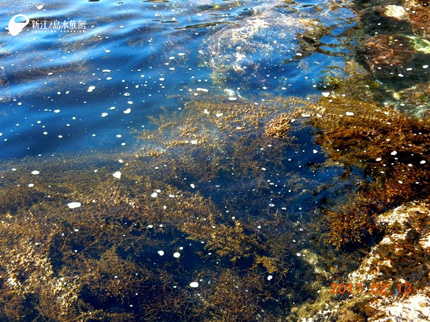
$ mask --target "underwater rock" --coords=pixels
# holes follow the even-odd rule
[[[391,35],[385,34],[383,35],[377,35],[372,37],[366,41],[364,50],[365,54],[365,62],[373,73],[378,78],[382,78],[405,77],[407,72],[406,70],[414,57],[417,53],[417,51],[412,44],[410,39],[405,36],[399,35]]]
[[[411,23],[414,33],[423,37],[430,39],[430,26],[428,20],[430,16],[430,10],[429,1],[425,0],[410,0],[408,1],[404,1],[405,7],[408,14],[408,17]]]

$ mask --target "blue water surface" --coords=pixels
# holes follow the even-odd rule
[[[173,111],[182,107],[184,98],[201,94],[202,88],[211,93],[223,95],[235,95],[245,99],[250,95],[257,96],[263,93],[304,96],[321,93],[315,86],[331,68],[341,68],[344,63],[338,53],[347,53],[338,37],[353,14],[348,9],[330,11],[325,3],[314,1],[301,1],[288,7],[281,1],[88,1],[81,0],[64,2],[55,1],[18,3],[4,0],[0,6],[1,25],[0,42],[0,110],[0,158],[4,159],[79,151],[126,151],[136,148],[137,141],[131,130],[148,127],[148,116],[158,114],[163,107]],[[331,28],[323,40],[333,54],[307,53],[300,48],[294,29],[280,26],[270,34],[271,28],[265,29],[266,35],[257,34],[241,46],[247,55],[243,65],[249,67],[240,73],[231,70],[226,72],[226,78],[222,84],[214,78],[214,63],[233,64],[229,59],[222,61],[223,56],[233,50],[223,35],[233,28],[243,28],[242,32],[247,32],[252,25],[249,19],[259,19],[270,25],[275,22],[269,17],[291,19],[293,25],[300,19],[313,21]],[[65,29],[36,30],[35,22],[82,22],[86,28],[75,32]],[[7,30],[8,21],[16,14],[25,14],[31,21],[19,35],[11,36]],[[251,49],[266,41],[269,46],[265,55],[259,50],[247,50],[247,44]],[[221,41],[218,53],[210,45]],[[280,30],[288,36],[285,42],[279,35]]]

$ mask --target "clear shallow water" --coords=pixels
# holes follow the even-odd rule
[[[1,39],[1,81],[0,158],[8,158],[73,151],[110,150],[125,151],[137,141],[130,131],[148,126],[147,116],[158,114],[163,106],[172,111],[182,106],[177,95],[184,97],[205,94],[197,88],[207,89],[210,93],[240,97],[258,96],[264,93],[303,96],[320,93],[316,86],[329,71],[344,65],[342,58],[335,56],[348,50],[341,45],[343,38],[338,36],[349,26],[352,13],[345,9],[330,11],[325,3],[305,1],[290,5],[274,1],[248,1],[228,2],[224,1],[108,2],[93,2],[81,1],[66,3],[44,2],[43,8],[38,9],[39,3],[10,4],[6,1],[0,6],[0,13],[3,17]],[[5,31],[9,18],[18,13],[27,15],[32,20],[85,21],[85,32],[78,33],[46,32],[34,31],[31,23],[15,38]],[[319,25],[324,25],[322,43],[332,47],[319,47],[327,53],[306,51],[295,36]]]
[[[268,103],[266,112],[263,103],[278,95],[282,97],[297,96],[314,101],[328,93],[324,86],[325,76],[342,75],[349,54],[347,38],[342,33],[353,25],[351,10],[330,7],[328,3],[301,1],[291,4],[278,1],[195,1],[91,2],[81,1],[70,3],[1,4],[0,15],[8,17],[21,13],[35,20],[85,20],[85,32],[71,33],[32,31],[32,24],[13,39],[6,31],[1,34],[1,82],[0,155],[2,159],[1,208],[13,227],[26,223],[25,232],[7,228],[15,236],[4,240],[20,240],[34,233],[29,239],[39,241],[26,247],[12,244],[4,258],[22,253],[39,271],[10,267],[5,271],[15,272],[5,285],[12,288],[19,284],[13,276],[22,276],[22,284],[30,274],[29,289],[48,289],[58,297],[39,310],[77,317],[59,299],[63,299],[89,321],[100,310],[107,314],[126,314],[143,319],[168,321],[213,318],[229,309],[232,285],[241,290],[239,298],[251,290],[250,316],[262,320],[285,316],[293,306],[316,296],[306,286],[319,279],[313,267],[320,236],[315,237],[315,220],[322,205],[354,190],[362,172],[352,170],[347,180],[340,180],[345,170],[337,164],[324,164],[326,157],[309,127],[292,131],[296,139],[292,144],[264,136],[265,122],[286,109],[269,109],[282,103]],[[228,123],[231,119],[254,116],[244,121],[244,131],[235,123],[233,131],[225,130],[216,119]],[[214,313],[209,309],[199,316],[200,290],[208,303],[219,301]],[[30,300],[28,319],[37,316],[40,299]],[[154,124],[148,118],[167,112],[161,124]],[[155,158],[133,154],[143,150],[154,151]],[[146,132],[138,139],[141,130],[156,130],[158,125],[167,132]],[[47,284],[38,284],[42,274],[49,276]],[[237,320],[250,321],[246,314],[240,312]],[[333,266],[339,267],[341,259],[333,258]],[[268,293],[255,288],[264,283]],[[40,162],[22,157],[40,156]],[[171,143],[190,136],[190,141]],[[201,288],[193,289],[197,280]],[[170,143],[174,148],[164,149]]]

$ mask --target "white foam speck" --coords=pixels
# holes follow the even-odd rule
[[[176,252],[172,255],[176,258],[179,258],[181,256],[179,252]]]
[[[58,113],[56,114],[60,113],[61,110],[58,109],[53,111],[55,112],[53,113]]]
[[[228,100],[235,101],[238,99],[235,97],[229,97]]]
[[[354,113],[352,112],[346,112],[346,114],[345,112],[346,116],[354,116]]]
[[[27,187],[31,187],[30,188],[35,186],[33,185],[35,184],[31,183],[27,185],[29,186]]]
[[[274,276],[270,275],[268,276],[267,277],[268,282],[269,281],[273,279],[273,277]]]
[[[199,283],[197,282],[192,282],[189,284],[191,288],[195,288],[199,287]]]
[[[163,250],[159,250],[158,253],[160,256],[164,256],[164,251]]]
[[[376,161],[378,162],[382,160],[381,158],[377,158]]]
[[[391,151],[391,155],[394,155],[392,156],[397,155],[397,151],[393,151],[392,153]]]
[[[45,6],[41,4],[42,5],[38,5],[36,8],[39,10],[40,10]]]
[[[191,140],[191,144],[196,145],[194,144],[198,144],[198,141],[196,140]]]
[[[190,187],[194,189],[195,189],[195,184],[190,184]]]
[[[103,71],[104,73],[108,73],[112,71],[108,69],[104,69]]]
[[[81,203],[79,202],[71,202],[66,205],[71,209],[77,208],[81,207]]]
[[[208,92],[208,89],[204,88],[198,88],[195,90],[203,92]]]
[[[158,193],[157,192],[153,192],[151,195],[152,198],[156,198],[158,195]]]
[[[426,164],[426,162],[427,161],[424,160],[420,161],[420,164]]]
[[[35,170],[31,172],[31,174],[36,175],[38,175],[40,172],[36,170]]]
[[[423,65],[423,68],[426,69],[430,66],[428,65]]]
[[[108,113],[105,112],[101,114],[101,117],[105,117],[108,116]]]
[[[113,176],[118,179],[122,178],[121,177],[121,173],[122,172],[118,171],[114,173],[113,172]]]
[[[330,92],[322,92],[322,94],[321,92],[322,96],[326,97],[330,96]]]
[[[319,153],[317,152],[319,151],[314,149],[313,152],[315,154]]]
[[[185,56],[185,53],[178,53],[178,56]]]
[[[131,109],[129,108],[128,108],[122,112],[125,114],[130,114],[131,113]]]
[[[93,91],[95,88],[95,86],[89,86],[89,87],[87,91],[89,92],[93,92]]]

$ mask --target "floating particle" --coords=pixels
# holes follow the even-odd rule
[[[195,189],[195,184],[190,184],[190,187],[194,189]]]
[[[118,179],[122,178],[121,177],[121,173],[122,172],[118,171],[114,173],[113,172],[113,176]]]
[[[424,160],[420,161],[420,164],[426,164],[426,162],[427,161]]]
[[[59,114],[61,110],[57,109],[58,110],[54,110],[54,113],[58,114],[58,112]]]
[[[29,186],[27,187],[31,187],[30,188],[35,186],[33,185],[35,184],[31,183],[27,185]]]
[[[228,100],[235,101],[238,99],[235,97],[228,97]]]
[[[208,92],[208,89],[204,88],[198,88],[196,89],[197,91]]]
[[[194,144],[198,144],[198,141],[196,140],[191,140],[191,144],[196,145]]]
[[[131,105],[135,103],[133,101],[129,101],[128,100],[127,104]]]
[[[101,117],[105,117],[108,116],[108,113],[105,112],[101,114]]]
[[[269,281],[273,279],[273,276],[272,275],[268,275],[267,278],[268,282]]]
[[[164,251],[163,250],[159,250],[158,253],[160,256],[164,256]]]
[[[192,282],[189,284],[191,288],[195,288],[199,287],[199,283],[197,282]]]
[[[173,255],[175,258],[179,258],[181,255],[179,252],[175,252]]]
[[[71,209],[73,209],[81,207],[81,202],[71,202],[66,205]]]
[[[112,71],[108,69],[104,69],[103,71],[104,73],[108,73]]]
[[[38,175],[40,172],[36,170],[35,170],[31,172],[31,174],[36,175]]]
[[[396,154],[397,156],[397,151],[393,151],[392,153],[391,151],[391,155],[395,156]]]
[[[125,114],[130,114],[131,113],[131,109],[129,108],[128,108],[122,112]]]
[[[40,10],[45,6],[41,4],[42,5],[38,5],[36,8],[39,10]]]
[[[346,112],[346,114],[345,112],[346,116],[354,116],[354,113],[352,112]]]
[[[319,153],[317,152],[319,151],[314,149],[313,152],[315,154]]]
[[[185,53],[181,53],[183,52],[179,53],[178,52],[178,56],[185,56]]]
[[[158,195],[158,193],[157,192],[153,192],[151,195],[152,198],[156,198]]]
[[[95,86],[89,86],[89,87],[87,91],[89,92],[93,92],[93,91],[95,88]]]
[[[330,96],[330,92],[322,92],[321,95],[325,97],[326,97]]]
[[[427,69],[429,66],[430,65],[423,65],[423,69]]]
[[[380,158],[377,158],[376,161],[379,162],[383,159]]]

